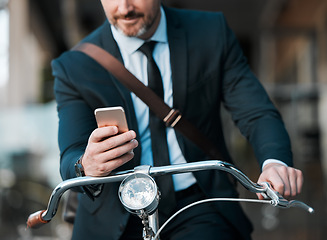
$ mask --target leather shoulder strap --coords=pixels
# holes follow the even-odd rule
[[[192,124],[184,118],[178,110],[171,108],[149,88],[140,81],[131,73],[125,68],[123,64],[109,53],[96,45],[89,43],[81,43],[73,48],[72,51],[79,51],[85,53],[96,61],[119,80],[122,84],[140,98],[144,103],[148,105],[149,109],[156,114],[159,118],[165,122],[166,126],[173,127],[194,143],[210,157],[219,160],[223,160],[221,154],[209,139]]]

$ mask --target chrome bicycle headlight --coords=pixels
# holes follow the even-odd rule
[[[136,173],[124,179],[120,185],[119,190],[119,196],[120,200],[126,209],[128,211],[135,214],[139,215],[144,212],[148,214],[152,214],[156,209],[158,205],[159,199],[159,195],[158,191],[157,186],[153,178],[148,175],[141,173]]]

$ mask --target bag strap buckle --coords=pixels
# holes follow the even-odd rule
[[[175,125],[179,122],[182,117],[182,116],[179,110],[175,109],[171,109],[169,113],[167,115],[163,120],[165,123],[167,127],[175,127]]]

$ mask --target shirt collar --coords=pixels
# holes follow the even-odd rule
[[[138,50],[145,41],[136,37],[130,37],[126,36],[120,32],[112,25],[111,26],[112,34],[120,49],[124,49],[128,54],[131,54]],[[161,12],[161,17],[157,30],[149,40],[158,41],[156,42],[166,43],[168,42],[167,37],[167,26],[166,17],[163,9],[162,7],[160,8]]]

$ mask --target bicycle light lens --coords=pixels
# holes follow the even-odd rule
[[[122,203],[127,210],[132,213],[137,214],[141,214],[144,212],[151,214],[157,209],[159,196],[156,184],[153,178],[145,174],[137,173],[130,176],[123,180],[120,186],[119,191],[119,196]]]

